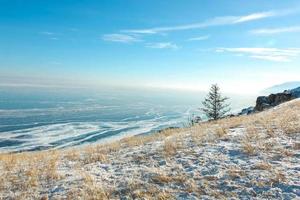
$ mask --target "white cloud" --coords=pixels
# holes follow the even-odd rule
[[[300,32],[300,26],[292,26],[288,27],[274,28],[258,29],[257,29],[250,31],[250,33],[260,35],[267,35],[283,33],[294,32]]]
[[[189,24],[174,26],[161,27],[157,27],[146,29],[137,29],[123,30],[122,32],[132,33],[143,34],[152,34],[164,32],[177,31],[183,30],[198,29],[205,28],[213,26],[230,25],[238,24],[261,19],[274,17],[279,16],[287,15],[292,13],[296,11],[266,11],[268,12],[263,12],[253,13],[248,15],[238,16],[225,16],[212,18],[202,22]]]
[[[102,39],[106,41],[117,42],[126,43],[130,43],[142,41],[135,36],[123,34],[106,34],[102,36]]]
[[[255,13],[243,16],[237,17],[237,20],[233,23],[242,23],[255,20],[266,18],[273,17],[279,15],[279,13],[273,11],[269,11],[267,12]]]
[[[47,31],[43,31],[43,32],[38,33],[41,34],[48,38],[48,39],[53,40],[58,40],[60,39],[56,36],[62,35],[57,33]]]
[[[163,42],[159,43],[151,43],[146,46],[150,48],[163,49],[176,49],[180,48],[175,44],[170,42]]]
[[[188,41],[199,41],[206,40],[210,38],[210,35],[202,35],[204,36],[192,37],[194,38],[189,38]]]
[[[252,58],[277,62],[286,62],[290,61],[294,58],[299,56],[300,54],[300,48],[220,48],[216,49],[216,52],[222,53],[223,52],[228,52],[237,54],[241,55],[240,54],[248,56]]]

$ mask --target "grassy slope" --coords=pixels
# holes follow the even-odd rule
[[[0,198],[7,199],[117,199],[123,197],[141,199],[190,199],[207,197],[208,199],[237,198],[245,197],[254,198],[294,198],[300,195],[299,179],[300,175],[299,167],[300,143],[300,100],[295,100],[270,110],[249,116],[243,116],[224,119],[214,122],[204,123],[188,128],[169,130],[149,136],[133,137],[109,144],[79,148],[73,148],[64,150],[0,155]]]

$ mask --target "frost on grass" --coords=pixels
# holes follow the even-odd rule
[[[300,198],[300,100],[295,100],[270,110],[249,116],[235,117],[197,125],[189,128],[167,130],[153,135],[127,138],[107,145],[92,146],[87,148],[73,148],[64,150],[14,154],[1,154],[0,159],[0,199],[229,199],[295,199]]]

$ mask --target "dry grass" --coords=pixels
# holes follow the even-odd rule
[[[245,134],[243,139],[241,143],[242,148],[244,152],[245,153],[249,155],[254,155],[256,153],[257,149],[256,145],[254,144],[258,139],[258,132],[257,128],[253,125],[249,125],[251,126],[246,127],[246,134]]]
[[[159,200],[166,200],[173,199],[174,198],[172,194],[171,193],[166,191],[161,191],[163,192],[159,192],[156,196],[158,197],[155,197]]]
[[[286,157],[294,156],[291,149],[300,150],[300,143],[296,141],[290,149],[274,149],[280,145],[273,138],[279,135],[286,134],[288,137],[300,132],[300,119],[299,115],[300,101],[296,102],[277,109],[251,115],[222,119],[216,122],[207,122],[195,125],[196,126],[177,129],[168,129],[152,135],[125,138],[119,141],[101,145],[94,145],[87,147],[74,148],[65,150],[20,153],[8,154],[0,154],[0,194],[8,194],[8,190],[15,194],[14,199],[35,199],[47,198],[46,194],[41,192],[41,188],[46,185],[53,185],[58,181],[66,178],[60,172],[59,168],[65,160],[72,161],[82,169],[93,163],[109,163],[113,161],[114,155],[119,155],[121,148],[132,148],[141,146],[155,142],[162,143],[161,149],[157,152],[159,156],[171,159],[181,152],[194,152],[183,143],[183,138],[189,137],[196,146],[200,146],[205,143],[212,142],[225,137],[230,133],[230,129],[238,127],[245,129],[245,133],[240,143],[242,150],[249,155],[254,155],[261,152],[268,152],[275,151]],[[172,191],[162,190],[156,185],[166,185],[174,183],[184,185],[185,190],[190,193],[194,192],[200,195],[212,190],[208,182],[217,180],[215,176],[207,176],[202,179],[203,183],[201,187],[185,174],[171,174],[160,172],[150,177],[148,183],[133,182],[129,183],[127,189],[132,198],[143,199],[170,199],[174,198]],[[79,197],[83,199],[108,199],[113,196],[117,196],[121,194],[113,184],[110,188],[105,188],[89,173],[91,172],[81,172],[83,185],[74,188],[68,192],[68,199],[75,199]],[[272,169],[270,162],[266,161],[256,164],[252,169],[271,171],[273,175],[269,178],[271,185],[286,181],[286,175],[282,172]],[[241,169],[237,168],[231,168],[226,171],[230,179],[237,179],[245,176],[245,172]],[[143,162],[147,162],[147,156],[136,155],[132,157],[135,161]],[[215,196],[220,198],[225,195],[215,191]],[[261,182],[257,182],[256,185],[263,185],[268,183]],[[212,191],[209,195],[213,195]],[[204,184],[207,180],[207,185]]]
[[[277,144],[275,140],[266,140],[265,142],[264,140],[260,146],[260,150],[265,152],[269,152],[272,151]]]
[[[163,150],[165,156],[174,156],[176,153],[179,147],[179,143],[177,141],[169,139],[166,139],[164,143]]]
[[[156,174],[158,175],[154,175],[151,179],[154,183],[161,184],[165,184],[170,183],[172,182],[172,178],[170,176],[162,174]]]
[[[296,150],[300,150],[300,142],[295,142],[293,146],[293,149]]]
[[[87,147],[83,152],[83,160],[84,164],[88,164],[97,162],[104,163],[108,161],[104,151],[98,146],[90,146],[92,147]]]
[[[272,167],[268,162],[264,161],[264,162],[257,163],[253,168],[253,169],[262,170],[271,170]]]
[[[226,171],[228,172],[227,173],[230,178],[233,179],[241,178],[241,177],[245,176],[245,171],[244,171],[241,169],[232,167]]]
[[[1,186],[1,191],[10,190],[16,194],[16,199],[18,195],[24,195],[29,197],[37,195],[37,190],[39,186],[43,183],[51,184],[53,182],[61,178],[61,175],[57,171],[57,166],[59,157],[58,152],[54,151],[48,151],[46,158],[44,153],[28,153],[10,154],[0,155],[1,168],[3,169],[1,175],[5,182]]]
[[[66,159],[71,161],[75,161],[80,160],[80,152],[79,154],[78,150],[71,149],[73,150],[67,150],[67,151],[62,154],[64,154]]]
[[[185,184],[186,191],[190,193],[194,192],[201,193],[202,193],[202,192],[195,181],[192,179],[188,180],[187,180]]]
[[[109,196],[110,194],[104,190],[101,186],[101,184],[96,184],[93,179],[89,174],[85,174],[84,177],[84,184],[85,182],[84,188],[83,199],[98,200],[102,200],[109,199]]]
[[[275,184],[284,183],[286,180],[286,176],[284,172],[276,170],[273,170],[271,174],[271,176],[269,180],[269,183],[271,187]]]
[[[44,173],[44,177],[45,176],[47,180],[55,180],[60,178],[60,176],[57,171],[58,160],[59,158],[59,154],[56,150],[54,153],[54,151],[49,153],[49,156],[45,161],[46,168],[43,169]]]
[[[219,137],[220,138],[227,134],[228,132],[227,128],[226,128],[223,126],[219,127],[218,126],[215,130],[215,132],[218,138]]]
[[[244,141],[242,144],[242,146],[244,153],[248,154],[249,155],[255,155],[256,153],[256,147],[248,141]]]
[[[177,175],[167,175],[163,173],[158,173],[151,177],[151,181],[156,184],[163,184],[178,183],[182,184],[185,183],[186,179],[187,179],[185,175],[181,174]]]
[[[101,184],[96,184],[92,176],[85,172],[82,172],[80,173],[83,179],[83,184],[81,189],[77,188],[72,189],[74,190],[69,191],[67,195],[67,199],[74,200],[72,199],[77,199],[82,198],[80,199],[95,200],[103,200],[110,199],[110,192],[101,187]]]
[[[282,148],[281,151],[281,155],[283,155],[285,157],[289,157],[294,156],[294,152],[291,150],[287,150],[289,149]]]

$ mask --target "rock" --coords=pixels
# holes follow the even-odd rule
[[[105,164],[99,164],[99,167],[107,171],[109,168],[109,166]]]
[[[251,114],[255,112],[259,112],[278,105],[285,102],[292,100],[296,98],[300,98],[300,87],[297,87],[297,88],[289,90],[286,90],[280,93],[272,94],[271,94],[268,96],[261,96],[257,97],[256,103],[255,107],[249,107],[244,109],[243,108],[241,112],[237,114],[238,116],[243,115],[247,115]]]
[[[287,90],[281,93],[273,94],[268,95],[270,96],[259,96],[256,101],[256,105],[254,109],[256,111],[262,111],[271,107],[273,107],[285,102],[289,101],[293,99],[298,98],[300,97],[300,87],[292,90]]]
[[[252,106],[247,108],[241,109],[243,110],[239,113],[237,114],[240,115],[248,115],[254,112],[254,107]]]
[[[158,162],[159,166],[161,166],[166,165],[166,161],[165,160],[161,160]]]
[[[298,98],[300,98],[300,87],[290,90],[291,93],[293,97]]]

